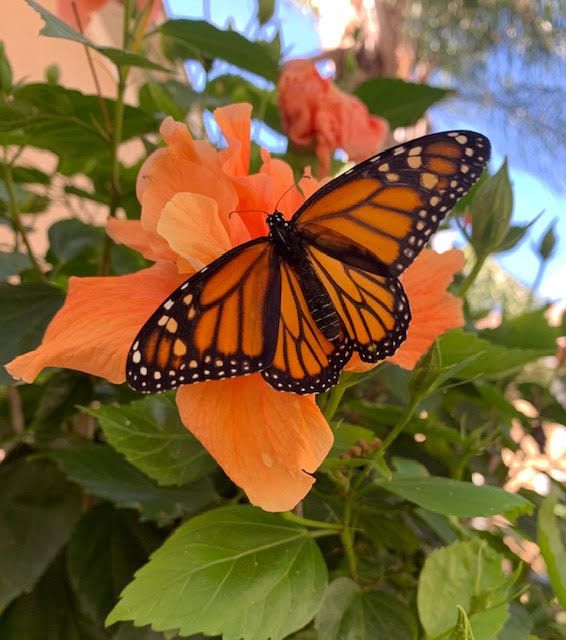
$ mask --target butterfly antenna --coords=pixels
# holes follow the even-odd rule
[[[283,198],[293,189],[297,187],[299,183],[303,178],[307,179],[311,179],[311,176],[307,175],[308,174],[303,173],[303,175],[294,182],[282,195],[277,202],[275,206],[275,211],[277,211],[280,203]]]

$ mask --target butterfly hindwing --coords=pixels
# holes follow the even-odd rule
[[[306,241],[339,260],[383,276],[398,276],[416,257],[440,223],[461,196],[465,194],[479,177],[489,158],[491,144],[483,135],[469,131],[452,131],[427,136],[399,145],[365,161],[324,186],[306,201],[293,217],[297,231]]]
[[[308,254],[317,275],[328,293],[354,349],[359,353],[362,360],[366,362],[377,362],[393,354],[406,337],[406,332],[411,318],[409,304],[399,279],[374,274],[342,262],[313,247],[309,247]]]
[[[320,393],[337,383],[341,370],[351,355],[351,347],[348,339],[341,328],[339,337],[333,342],[329,341],[320,330],[314,320],[297,274],[286,261],[281,261],[281,302],[277,344],[271,366],[261,373],[268,383],[277,389],[301,394],[312,393]]]
[[[127,369],[127,380],[134,389],[144,392],[163,391],[184,384],[206,380],[215,380],[257,372],[272,360],[275,348],[280,299],[280,275],[273,246],[263,237],[234,248],[193,276],[171,294],[144,325],[128,354]]]

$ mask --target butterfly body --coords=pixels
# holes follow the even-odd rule
[[[128,382],[133,388],[146,393],[163,391],[180,385],[250,374],[258,371],[274,389],[299,393],[320,392],[336,384],[343,367],[355,350],[363,361],[374,363],[393,354],[405,338],[411,315],[408,301],[398,277],[419,253],[447,213],[475,182],[489,159],[490,143],[483,135],[464,130],[429,135],[393,148],[371,158],[325,185],[305,202],[289,221],[277,211],[267,217],[269,234],[235,247],[188,279],[162,303],[141,329],[129,352],[126,373]]]
[[[298,279],[309,309],[316,324],[325,337],[332,342],[338,340],[340,335],[340,325],[339,318],[328,293],[317,276],[307,256],[305,241],[296,230],[292,221],[287,221],[281,212],[276,212],[267,216],[267,224],[269,228],[269,239],[273,244],[276,252],[280,259],[286,261],[292,268]]]

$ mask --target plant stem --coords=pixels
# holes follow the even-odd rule
[[[120,203],[121,196],[119,148],[122,141],[125,104],[124,100],[129,67],[125,66],[118,68],[118,81],[115,107],[113,117],[111,136],[111,181],[109,211],[109,218],[115,217]],[[132,0],[125,0],[123,18],[123,49],[127,51],[130,40],[129,26],[132,9]],[[102,275],[108,275],[112,240],[106,235],[104,244],[100,270]]]
[[[472,269],[465,278],[460,287],[458,292],[458,296],[463,298],[466,294],[476,279],[484,264],[487,258],[487,254],[483,255],[476,255],[476,260],[474,265]]]
[[[342,531],[344,525],[337,523],[331,523],[323,521],[314,520],[295,515],[291,512],[285,512],[281,514],[283,518],[291,522],[308,527],[319,529],[331,530],[337,533]]]
[[[34,269],[40,281],[47,282],[47,278],[43,272],[35,255],[24,226],[22,223],[16,197],[12,172],[12,164],[4,162],[4,175],[9,204],[10,212],[16,235],[19,233],[26,248],[29,257],[32,263]]]
[[[543,277],[544,273],[546,269],[547,262],[545,260],[541,260],[534,280],[532,284],[529,292],[528,305],[532,306],[533,301],[538,290]]]
[[[325,417],[328,422],[333,418],[338,408],[344,394],[347,388],[347,386],[343,384],[339,384],[330,391],[329,394],[326,406],[323,412]]]
[[[416,396],[410,402],[403,417],[388,434],[384,440],[379,450],[382,455],[397,438],[411,419],[420,401],[420,397]]]
[[[340,535],[350,576],[356,583],[358,580],[358,575],[357,562],[354,547],[354,536],[350,526],[351,518],[352,494],[347,494],[344,513],[344,525]]]

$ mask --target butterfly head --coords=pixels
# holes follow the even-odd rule
[[[288,226],[289,224],[281,212],[277,211],[267,216],[267,223],[270,229],[279,226]]]

